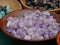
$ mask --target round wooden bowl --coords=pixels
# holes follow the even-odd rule
[[[60,32],[57,36],[57,44],[60,45]]]
[[[6,28],[7,20],[8,17],[14,17],[18,18],[21,17],[22,18],[24,14],[22,14],[26,11],[29,12],[27,11],[31,11],[31,12],[36,10],[34,9],[19,9],[21,10],[17,10],[10,13],[5,16],[1,19],[0,20],[0,27],[4,33],[11,37],[15,39],[27,41],[33,41],[31,42],[41,41],[50,40],[55,38],[57,37],[52,37],[47,39],[41,40],[27,40],[19,38],[16,37],[9,33]],[[59,24],[60,20],[59,15],[55,14],[57,13],[51,12],[50,12],[52,15],[57,21]]]
[[[26,0],[20,0],[20,1],[23,6],[23,8],[31,9],[33,8],[26,5]],[[60,11],[60,8],[56,9],[50,10],[47,11],[50,11],[55,12]]]
[[[22,7],[20,3],[16,0],[0,0],[0,5],[6,6],[4,5],[9,5],[12,10],[13,11],[18,9],[22,9]]]

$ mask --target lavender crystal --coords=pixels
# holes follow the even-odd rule
[[[7,20],[7,31],[11,33],[13,35],[19,38],[22,38],[28,40],[40,40],[44,39],[48,38],[46,39],[53,37],[57,35],[57,34],[60,30],[59,23],[52,17],[54,16],[50,16],[51,14],[47,11],[40,12],[39,10],[35,10],[37,11],[29,12],[31,11],[24,13],[24,18],[18,18],[8,17]]]

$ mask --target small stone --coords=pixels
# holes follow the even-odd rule
[[[0,11],[0,18],[2,18],[5,14],[5,12],[4,11]]]
[[[6,7],[6,14],[11,12],[12,11],[9,6],[8,4]]]
[[[44,39],[44,37],[42,36],[40,36],[40,40]]]
[[[4,6],[2,10],[2,11],[6,12],[6,6]]]
[[[27,35],[25,35],[24,39],[29,40],[31,40],[31,36]]]

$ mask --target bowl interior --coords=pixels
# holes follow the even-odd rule
[[[36,10],[24,9],[20,9],[22,10],[17,10],[12,12],[8,14],[2,18],[2,23],[1,28],[4,33],[12,37],[20,40],[24,40],[25,39],[20,39],[16,37],[15,37],[11,34],[8,32],[7,33],[6,25],[7,21],[6,21],[8,17],[15,17],[20,18],[18,17],[23,17],[24,13],[24,12],[28,11],[26,12],[30,11],[34,11]],[[50,12],[53,16],[58,22],[59,24],[60,21],[59,16],[53,12]],[[56,37],[52,37],[51,39],[55,38]],[[49,39],[45,39],[45,40],[49,40],[50,38]],[[39,41],[40,41],[40,40],[39,39]]]

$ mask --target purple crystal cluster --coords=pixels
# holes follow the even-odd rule
[[[22,38],[26,40],[41,40],[44,39],[42,40],[46,39],[56,36],[57,34],[60,30],[59,23],[53,18],[54,17],[49,15],[51,14],[47,11],[40,12],[39,10],[35,10],[37,11],[29,12],[25,12],[24,14],[24,18],[18,18],[8,17],[7,20],[7,31],[11,33],[13,35],[19,38]]]

